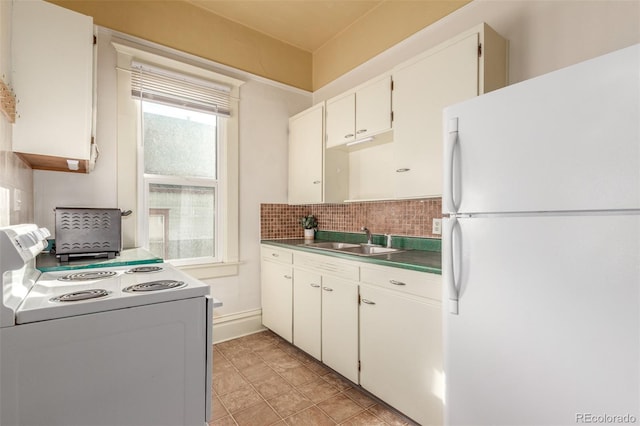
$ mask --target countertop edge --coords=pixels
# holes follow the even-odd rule
[[[260,243],[284,248],[333,257],[340,258],[363,263],[368,263],[416,271],[441,275],[441,268],[416,264],[401,260],[406,254],[407,250],[397,253],[387,254],[380,256],[360,256],[351,254],[305,247],[302,245],[286,242],[291,240],[261,240]],[[417,252],[420,250],[409,250],[413,252]],[[435,252],[427,252],[430,253],[437,253]]]

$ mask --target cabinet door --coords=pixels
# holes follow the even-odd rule
[[[321,289],[322,278],[320,274],[310,272],[298,269],[294,269],[293,300],[293,344],[319,360],[321,359]]]
[[[323,203],[323,187],[323,153],[324,149],[323,138],[323,105],[321,104],[289,119],[289,175],[288,180],[289,184],[288,199],[289,204]]]
[[[291,265],[277,263],[270,261],[264,260],[260,263],[262,268],[261,275],[262,324],[289,342],[292,342],[292,315],[293,273]]]
[[[442,195],[442,111],[444,107],[478,95],[478,33],[474,34],[415,63],[394,72],[394,140],[395,198],[434,196]]]
[[[342,145],[355,140],[355,94],[352,93],[339,98],[327,101],[326,124],[327,141],[326,148]]]
[[[391,76],[385,76],[385,77],[370,84],[360,89],[356,93],[356,104],[355,135],[356,139],[358,139],[379,133],[391,129]]]
[[[353,382],[358,383],[358,287],[356,283],[329,276],[323,276],[322,290],[322,359],[325,364]]]
[[[13,6],[12,49],[13,71],[12,82],[19,102],[18,109],[19,114],[13,128],[13,151],[25,154],[34,168],[40,166],[39,161],[48,161],[37,156],[61,157],[60,162],[67,171],[66,159],[86,160],[90,159],[90,147],[92,131],[93,71],[93,25],[92,18],[43,1],[14,1]],[[58,165],[47,163],[52,168]]]
[[[360,292],[361,299],[360,312],[360,359],[361,363],[360,384],[366,389],[421,424],[442,424],[444,381],[442,361],[442,330],[441,307],[437,304],[404,296],[396,292],[361,285]]]

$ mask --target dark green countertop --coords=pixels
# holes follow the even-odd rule
[[[440,251],[432,251],[412,249],[388,254],[371,256],[362,256],[351,254],[313,248],[305,245],[305,239],[278,239],[276,240],[262,240],[261,243],[285,248],[303,251],[311,253],[356,261],[406,269],[437,274],[441,274],[441,255]],[[317,239],[307,242],[342,241],[334,239],[329,240],[315,238]]]
[[[73,259],[65,263],[60,263],[56,257],[46,252],[39,254],[36,259],[36,268],[42,272],[59,271],[96,268],[137,265],[139,264],[160,263],[164,260],[157,257],[145,249],[139,248],[121,250],[120,255],[112,259],[102,258],[92,258],[88,257]]]

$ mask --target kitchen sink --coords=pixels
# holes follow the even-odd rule
[[[339,242],[318,242],[316,243],[302,244],[302,246],[322,249],[326,249],[341,250],[349,248],[356,248],[360,247],[360,244],[356,244]]]
[[[362,256],[371,256],[387,254],[404,251],[396,248],[390,248],[376,245],[364,244],[359,244],[336,242],[318,242],[314,243],[301,244],[301,246],[319,249],[347,253]]]
[[[357,247],[349,247],[340,250],[346,252],[353,254],[360,255],[376,255],[393,253],[403,251],[395,248],[389,248],[380,246],[370,245],[363,244]]]

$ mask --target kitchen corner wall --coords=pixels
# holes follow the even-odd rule
[[[33,204],[33,172],[30,167],[12,152],[12,125],[4,115],[0,113],[0,227],[22,223],[33,222],[34,213]],[[6,84],[11,88],[11,31],[12,1],[0,1],[0,75]]]
[[[318,229],[325,231],[352,232],[362,232],[360,227],[365,226],[375,234],[390,234],[394,235],[439,238],[441,236],[432,234],[432,219],[442,217],[441,198],[429,199],[389,201],[361,202],[340,204],[296,205],[280,204],[262,204],[260,213],[261,225],[260,236],[264,239],[303,238],[303,231],[298,222],[299,217],[310,214],[315,215],[319,222]]]

